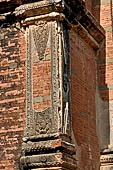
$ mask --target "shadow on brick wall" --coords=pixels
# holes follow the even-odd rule
[[[101,44],[101,46],[98,52],[97,53],[97,87],[96,98],[96,102],[97,120],[97,132],[99,140],[100,148],[101,153],[104,149],[107,149],[110,144],[110,140],[111,136],[110,131],[110,127],[111,121],[110,123],[111,118],[109,100],[109,89],[107,84],[106,83],[106,74],[107,76],[106,69],[106,38]]]
[[[92,0],[92,12],[95,17],[99,22],[100,24],[100,9],[101,1],[99,0]]]

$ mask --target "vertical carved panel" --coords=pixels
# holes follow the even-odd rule
[[[71,122],[70,109],[70,93],[69,95],[70,89],[70,72],[69,49],[69,34],[66,28],[60,24],[55,21],[51,22],[41,21],[36,25],[30,26],[27,32],[27,63],[26,67],[27,71],[27,93],[26,91],[27,99],[26,97],[27,103],[27,108],[26,112],[27,116],[27,135],[33,136],[41,134],[48,134],[57,132],[70,133]],[[44,72],[44,68],[48,63],[51,68],[49,77],[43,79],[47,72]],[[48,92],[43,88],[47,87],[43,83],[47,84],[51,82],[50,89]],[[38,68],[41,64],[41,68],[39,70]],[[43,81],[42,86],[40,85]],[[42,89],[42,93],[41,90],[39,90]]]
[[[69,48],[69,32],[65,25],[63,25],[63,133],[66,133],[70,135],[71,133],[71,120],[70,105],[70,63]]]
[[[55,20],[52,24],[52,29],[51,44],[52,55],[51,66],[52,71],[51,74],[52,79],[51,84],[52,95],[51,98],[52,105],[52,109],[54,113],[54,130],[56,126],[57,128],[57,132],[58,130],[58,122],[59,124],[58,119],[59,115],[58,114],[60,109],[59,108],[59,90],[60,80],[59,80],[60,78],[58,74],[59,70],[59,42],[58,44],[59,39],[58,34],[59,36],[58,31],[58,24],[56,22]]]
[[[30,26],[26,33],[27,37],[27,60],[26,69],[27,75],[26,73],[27,79],[27,90],[26,94],[27,106],[26,112],[27,118],[27,131],[26,135],[29,136],[33,136],[41,134],[48,134],[57,132],[62,129],[61,128],[61,116],[62,118],[61,111],[61,88],[62,90],[61,83],[61,66],[59,67],[62,58],[61,47],[58,45],[61,45],[61,32],[59,24],[55,23],[57,21],[49,22],[42,21],[37,23],[37,25]],[[50,92],[47,96],[38,94],[39,90],[38,91],[38,86],[40,86],[40,82],[37,81],[38,77],[37,79],[38,71],[36,74],[36,70],[34,66],[38,67],[38,64],[45,63],[48,61],[51,61],[51,78],[50,80],[51,84],[51,88]],[[41,102],[43,106],[43,100],[48,100],[50,101],[46,108],[42,107],[41,106]],[[42,27],[43,28],[44,26],[45,30],[43,31]],[[58,121],[59,118],[59,122]],[[59,123],[59,127],[58,126]]]
[[[26,86],[27,84],[26,91],[26,115],[27,119],[26,124],[25,136],[29,136],[30,134],[30,132],[32,127],[33,121],[33,116],[32,101],[32,59],[31,54],[32,56],[31,47],[31,37],[32,39],[31,29],[29,28],[27,28],[26,33],[26,56],[27,54],[26,59]]]

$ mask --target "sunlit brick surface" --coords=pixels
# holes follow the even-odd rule
[[[96,78],[96,71],[95,58],[95,54],[92,48],[72,30],[70,33],[70,44],[71,66],[71,102],[72,120],[73,130],[76,142],[77,152],[78,166],[80,170],[88,169],[97,170],[98,170],[99,164],[99,150],[98,141],[96,133],[96,113],[95,96],[96,88],[95,90]]]
[[[21,152],[21,147],[24,128],[25,116],[25,85],[26,87],[25,80],[25,40],[23,34],[23,33],[14,28],[4,28],[0,29],[0,38],[1,36],[0,43],[0,169],[3,170],[13,170],[19,167],[19,160]]]

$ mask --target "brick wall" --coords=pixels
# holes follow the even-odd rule
[[[112,95],[113,90],[111,86],[113,85],[113,80],[112,76],[113,72],[112,65],[113,67],[113,41],[112,43],[113,37],[113,32],[112,25],[113,27],[112,18],[112,4],[111,6],[110,2],[104,1],[103,2],[101,5],[101,9],[100,22],[104,29],[105,29],[106,33],[106,57],[104,61],[100,61],[105,64],[106,71],[105,76],[105,81],[108,86],[110,86],[109,93],[109,99],[107,100],[113,100],[113,95]]]
[[[96,81],[96,72],[95,57],[95,53],[91,47],[84,40],[80,38],[80,36],[75,33],[74,30],[71,30],[70,35],[70,44],[71,66],[71,102],[72,120],[73,130],[75,138],[76,143],[77,153],[78,166],[80,170],[88,169],[97,170],[99,167],[99,150],[98,139],[96,133],[96,110],[95,99],[96,87],[95,89]]]
[[[50,65],[50,61],[41,61],[39,62],[34,64],[33,69],[33,90],[34,88],[33,92],[34,104],[34,109],[38,110],[36,111],[41,111],[49,107],[50,107],[50,86],[51,82]]]
[[[92,0],[85,0],[87,9],[91,12],[92,12]]]
[[[85,3],[86,3],[86,7],[99,22],[100,22],[100,9],[101,1],[99,0],[86,0]]]
[[[1,28],[0,31],[0,169],[3,170],[13,170],[18,168],[19,164],[19,159],[21,151],[21,146],[23,134],[25,119],[25,83],[25,40],[23,34],[21,32],[14,28]]]
[[[33,63],[33,102],[34,102],[33,106],[35,110],[39,111],[43,111],[43,110],[48,108],[48,106],[49,108],[51,104],[50,101],[50,94],[51,78],[51,68],[50,59],[44,59],[46,60],[41,60],[37,62],[37,61],[34,60]]]
[[[100,7],[101,3],[100,0],[93,0],[92,3],[92,13],[99,22],[100,22]]]

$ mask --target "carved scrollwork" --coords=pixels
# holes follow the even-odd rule
[[[69,80],[66,74],[64,74],[63,79],[63,83],[64,97],[64,101],[67,102],[68,101],[69,89]]]
[[[67,28],[65,28],[64,24],[63,26],[63,43],[62,41],[63,47],[63,74],[64,72],[63,77],[63,133],[67,133],[70,134],[71,132],[71,121],[70,106],[70,93],[69,95],[70,91],[70,64],[69,49],[69,33]]]
[[[41,134],[46,134],[51,132],[52,122],[51,112],[51,108],[49,108],[41,112],[34,111],[34,113],[35,119],[34,117],[35,121],[35,129],[36,135]]]
[[[39,9],[43,8],[47,8],[48,6],[48,10],[51,9],[52,3],[49,1],[44,0],[42,1],[36,2],[27,4],[21,5],[20,6],[16,8],[15,12],[16,16],[23,15],[26,13],[26,14],[31,10],[36,10],[36,8],[38,12],[39,11],[40,13],[41,10]],[[30,14],[33,15],[33,14],[34,13]]]
[[[39,21],[36,27],[33,28],[33,36],[35,44],[36,49],[39,57],[39,61],[40,60],[44,58],[44,54],[46,49],[47,44],[49,35],[49,27],[47,23],[43,21]]]
[[[108,154],[104,155],[101,155],[100,160],[101,163],[113,163],[113,154]]]

